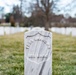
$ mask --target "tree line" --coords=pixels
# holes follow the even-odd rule
[[[26,4],[24,4],[23,6],[24,0],[20,0],[20,6],[16,5],[17,6],[13,6],[12,10],[13,11],[5,15],[6,19],[6,22],[11,22],[11,25],[14,26],[15,22],[18,22],[20,26],[32,26],[30,25],[35,26],[44,26],[47,31],[49,27],[50,18],[52,14],[52,9],[53,1],[47,0],[35,0],[35,3],[31,3],[29,9],[26,8]],[[31,12],[31,16],[30,17],[26,17],[25,14],[26,11],[28,11],[28,13]],[[24,11],[22,10],[25,9]],[[26,1],[24,2],[26,3]]]
[[[54,18],[55,14],[53,11],[53,10],[57,9],[55,10],[59,11],[56,7],[56,2],[58,1],[55,0],[55,3],[54,0],[33,0],[30,4],[29,2],[29,6],[27,9],[27,5],[26,2],[28,1],[24,0],[18,0],[20,1],[20,5],[17,5],[13,6],[12,11],[12,12],[5,15],[6,17],[6,22],[11,22],[11,25],[14,26],[15,26],[15,23],[18,22],[19,24],[19,26],[23,26],[27,27],[32,26],[36,26],[45,27],[45,30],[49,30],[49,27],[52,27],[51,22],[53,22],[53,20],[58,20],[58,18],[56,19]],[[27,14],[31,13],[31,16],[29,17],[26,16],[25,13],[29,13]],[[66,19],[61,15],[63,21],[64,18],[64,21],[69,21]]]

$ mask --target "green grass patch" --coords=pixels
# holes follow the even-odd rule
[[[53,36],[53,75],[76,75],[76,37],[67,36],[63,35],[57,34],[54,33]]]
[[[24,38],[23,33],[19,33],[19,34],[10,35],[0,36],[0,75],[24,75],[24,57],[23,59],[24,53],[24,43],[23,36]]]

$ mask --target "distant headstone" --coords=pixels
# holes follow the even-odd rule
[[[51,32],[39,29],[34,29],[36,30],[32,30],[30,31],[25,33],[24,38],[24,75],[52,75],[52,33]]]
[[[4,27],[0,27],[0,35],[4,35]]]

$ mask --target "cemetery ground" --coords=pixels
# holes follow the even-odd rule
[[[19,33],[11,35],[0,36],[0,75],[24,75],[24,33]],[[59,34],[53,33],[53,51],[52,49],[53,60],[52,65],[53,65],[52,69],[53,67],[52,71],[53,69],[53,74],[51,75],[76,75],[76,37],[67,36]]]

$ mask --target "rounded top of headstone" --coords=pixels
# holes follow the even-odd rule
[[[31,30],[33,31],[44,31],[44,28],[36,27]]]

